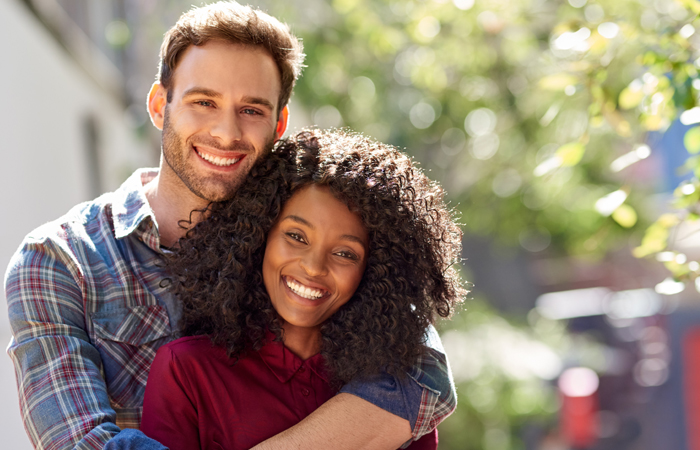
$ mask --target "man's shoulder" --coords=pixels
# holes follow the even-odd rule
[[[47,222],[39,226],[27,234],[23,241],[23,245],[45,243],[49,241],[63,241],[68,239],[73,236],[89,235],[95,223],[105,220],[112,220],[109,216],[111,211],[111,200],[114,195],[114,191],[102,195],[96,199],[80,203],[58,218],[54,220]]]
[[[47,222],[28,233],[23,241],[23,246],[27,244],[38,244],[56,240],[61,241],[72,239],[83,240],[98,236],[103,239],[105,234],[114,234],[114,216],[123,217],[130,214],[134,215],[144,206],[145,200],[139,193],[142,178],[150,176],[153,169],[140,169],[133,173],[117,190],[105,193],[94,199],[77,204],[57,219]]]

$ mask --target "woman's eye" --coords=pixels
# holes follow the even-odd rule
[[[356,254],[352,253],[354,252],[344,251],[340,251],[335,254],[344,258],[349,259],[354,261],[359,259]]]
[[[290,238],[294,240],[302,243],[306,243],[304,237],[297,233],[291,232],[289,232],[285,234],[290,237]]]

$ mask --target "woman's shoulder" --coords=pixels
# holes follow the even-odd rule
[[[184,351],[188,351],[191,349],[198,349],[210,347],[214,347],[209,336],[203,335],[198,335],[196,336],[188,336],[179,338],[166,344],[161,346],[177,352]]]
[[[225,349],[219,346],[214,345],[209,337],[205,335],[199,336],[188,336],[177,339],[169,343],[164,345],[158,349],[156,357],[160,359],[164,357],[177,360],[179,362],[183,362],[201,359],[204,355],[216,357],[226,357]]]
[[[211,373],[226,374],[230,377],[236,374],[244,373],[261,364],[261,355],[257,352],[249,352],[237,358],[229,356],[225,347],[214,344],[206,334],[201,336],[189,336],[181,338],[164,345],[158,349],[151,368],[156,367],[156,371],[165,371],[183,379],[193,379],[200,380],[208,377]]]

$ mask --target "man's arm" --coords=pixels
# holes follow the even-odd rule
[[[456,395],[451,373],[440,339],[434,328],[430,327],[426,334],[427,352],[410,372],[408,377],[398,378],[385,374],[360,382],[352,382],[342,388],[341,393],[327,402],[297,425],[256,446],[254,450],[265,450],[278,448],[293,449],[324,449],[328,448],[393,450],[401,446],[405,447],[412,442],[433,431],[439,423],[452,413],[456,407]]]
[[[19,391],[20,406],[26,430],[34,447],[44,449],[102,449],[105,444],[121,431],[115,424],[116,414],[110,404],[106,386],[101,372],[102,368],[99,352],[90,342],[85,326],[85,314],[78,265],[73,263],[65,241],[28,238],[11,261],[5,279],[5,286],[10,322],[13,334],[8,352],[14,363]]]
[[[253,450],[274,450],[283,448],[287,450],[327,449],[346,450],[360,449],[375,450],[394,450],[411,438],[411,429],[409,421],[386,411],[356,396],[345,393],[341,393],[322,405],[300,423],[254,447]]]

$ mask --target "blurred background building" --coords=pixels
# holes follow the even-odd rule
[[[13,0],[3,0],[0,6],[0,37],[5,44],[0,81],[0,120],[3,139],[3,163],[0,169],[0,202],[4,218],[0,227],[0,269],[4,273],[9,259],[25,235],[34,228],[65,213],[71,206],[90,199],[107,190],[117,187],[134,168],[145,165],[153,165],[157,160],[153,147],[137,137],[125,113],[123,76],[117,65],[69,18],[67,12],[54,2],[43,2],[55,28],[43,23],[28,4]],[[19,411],[14,372],[9,357],[0,358],[1,389],[0,428],[4,448],[23,449],[31,448],[23,428]],[[6,348],[10,335],[7,319],[7,308],[0,308],[0,340]],[[106,2],[93,2],[104,7],[111,6]],[[94,24],[103,28],[103,22]]]
[[[441,450],[700,449],[700,396],[695,380],[700,379],[700,300],[696,280],[700,269],[695,207],[699,198],[700,111],[696,106],[700,88],[697,26],[700,7],[694,0],[402,0],[259,0],[252,3],[287,22],[304,41],[308,64],[293,96],[291,129],[347,126],[405,149],[442,184],[465,229],[463,274],[474,286],[464,310],[439,326],[458,386],[459,408],[440,428]],[[162,35],[191,4],[184,0],[1,0],[0,33],[6,45],[0,78],[0,127],[5,144],[2,172],[0,266],[2,270],[25,234],[43,222],[57,218],[75,204],[116,188],[135,168],[157,165],[161,138],[148,120],[144,99],[154,79]],[[0,358],[2,404],[0,428],[4,448],[30,449],[21,424],[10,358]],[[5,307],[0,308],[0,343],[10,341]]]

